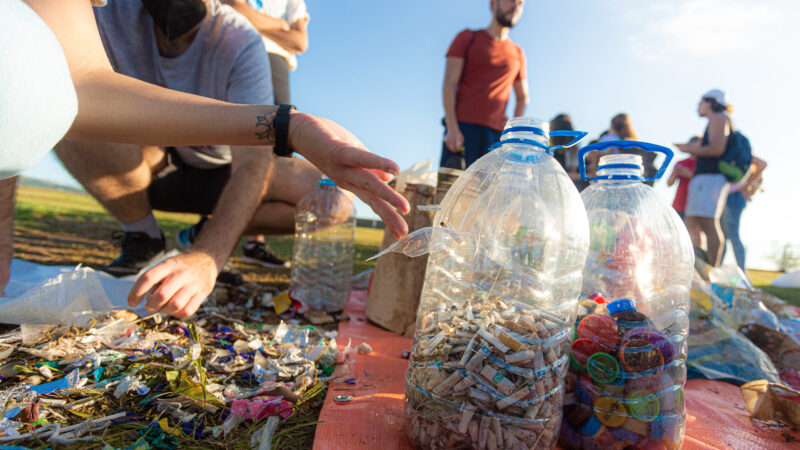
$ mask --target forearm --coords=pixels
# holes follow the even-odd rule
[[[448,129],[458,127],[458,120],[456,110],[456,85],[445,83],[443,87],[443,103],[445,114],[446,125]]]
[[[696,156],[701,157],[713,158],[722,156],[724,152],[724,147],[721,152],[720,149],[710,145],[706,146],[702,146],[694,148],[689,149],[688,153],[692,154]]]
[[[299,30],[291,29],[287,31],[279,30],[259,30],[261,35],[273,41],[292,54],[297,54],[305,52],[308,47],[308,41],[306,33]]]
[[[251,7],[247,2],[240,0],[224,0],[223,2],[229,5],[236,11],[241,14],[261,33],[265,31],[280,30],[285,30],[288,26],[286,21],[263,14]]]
[[[211,217],[204,227],[193,246],[193,251],[199,251],[209,254],[217,263],[217,267],[221,268],[227,259],[252,218],[263,196],[274,165],[271,157],[257,160],[239,165],[235,165],[229,181],[223,190]]]
[[[517,98],[516,100],[514,112],[514,117],[520,117],[524,116],[527,105],[527,99],[525,98]]]
[[[79,112],[67,137],[81,140],[160,145],[195,145],[218,144],[241,145],[274,145],[274,134],[270,132],[276,107],[271,105],[235,105],[199,96],[166,89],[106,70],[98,69],[75,80],[79,99]]]

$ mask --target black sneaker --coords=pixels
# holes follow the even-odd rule
[[[114,231],[111,237],[113,242],[117,244],[121,247],[121,251],[118,257],[109,264],[100,269],[116,277],[120,277],[130,275],[135,275],[142,269],[164,255],[166,246],[163,232],[159,238],[151,238],[148,234],[141,232],[128,232]]]
[[[290,268],[290,263],[279,258],[269,249],[266,243],[255,241],[247,241],[243,248],[243,254],[240,259],[242,262],[260,265],[264,267],[273,268]]]

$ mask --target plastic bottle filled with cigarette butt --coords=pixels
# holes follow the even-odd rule
[[[536,119],[514,118],[507,123],[500,142],[486,155],[473,164],[451,186],[434,218],[434,227],[415,232],[390,250],[414,256],[428,252],[429,258],[417,316],[416,331],[406,379],[406,427],[412,443],[419,448],[551,448],[557,439],[573,323],[575,319],[583,267],[588,249],[588,224],[580,196],[566,173],[552,156],[547,123]],[[572,131],[573,146],[586,134]]]
[[[689,327],[688,315],[694,256],[687,230],[677,214],[645,181],[661,177],[673,156],[669,149],[651,144],[632,141],[613,141],[587,146],[579,152],[581,177],[595,183],[582,192],[590,227],[590,249],[583,276],[583,287],[571,351],[560,443],[565,448],[602,448],[607,449],[640,448],[679,448],[683,442],[686,418],[683,391],[686,379],[687,338]],[[651,178],[643,178],[642,159],[632,149],[664,153],[666,158],[657,174]],[[600,157],[596,177],[586,178],[584,156],[591,151],[611,153]]]
[[[333,181],[323,176],[316,187],[303,198],[296,208],[295,236],[291,275],[290,293],[292,298],[302,302],[312,309],[321,309],[330,312],[342,310],[349,298],[353,266],[353,248],[355,228],[355,211],[352,199],[335,185]]]

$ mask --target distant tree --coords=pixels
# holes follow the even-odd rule
[[[790,244],[786,243],[778,252],[774,254],[772,258],[778,265],[779,271],[784,272],[790,271],[800,266],[800,252]]]

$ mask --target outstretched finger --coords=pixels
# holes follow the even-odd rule
[[[200,294],[195,294],[185,305],[182,309],[178,311],[173,314],[176,318],[183,319],[192,316],[199,308],[205,300],[207,296]]]
[[[406,222],[388,202],[371,193],[359,188],[354,188],[353,192],[373,210],[383,221],[390,232],[399,240],[408,233],[408,226]]]
[[[362,190],[363,192],[370,193],[387,202],[400,212],[406,215],[410,210],[410,206],[407,199],[388,185],[380,180],[375,174],[367,170],[359,169],[354,169],[349,172],[346,185],[350,191],[350,187],[354,186]]]
[[[184,308],[194,294],[194,290],[192,287],[183,285],[178,291],[173,294],[169,300],[160,310],[163,313],[173,315]]]
[[[130,307],[136,307],[147,293],[156,286],[172,272],[170,260],[166,260],[150,269],[139,277],[134,284],[129,292],[127,300]]]
[[[357,167],[385,172],[394,175],[399,175],[399,166],[393,161],[366,150],[355,147],[349,147],[342,150],[340,154],[340,158],[337,162],[343,165]]]

